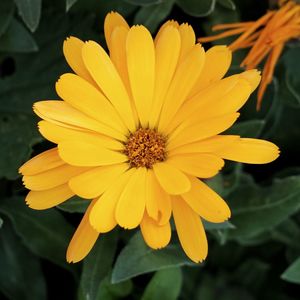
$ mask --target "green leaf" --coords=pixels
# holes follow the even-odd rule
[[[300,227],[295,221],[291,219],[288,219],[283,222],[277,227],[269,232],[269,237],[270,237],[274,240],[282,243],[293,249],[300,250]]]
[[[182,274],[180,268],[170,268],[162,270],[156,272],[147,286],[141,300],[163,299],[166,300],[176,300],[179,296],[182,284]]]
[[[242,185],[231,194],[227,198],[232,211],[232,217],[231,222],[236,226],[236,230],[232,230],[228,233],[231,238],[250,238],[273,228],[282,222],[290,216],[299,210],[300,206],[299,198],[300,196],[300,176],[293,176],[280,180],[274,180],[273,184],[269,187],[260,187],[252,183]]]
[[[18,169],[23,162],[28,158],[31,152],[31,147],[36,143],[42,140],[36,128],[36,120],[33,116],[25,114],[21,114],[17,115],[10,113],[5,113],[1,112],[2,109],[0,108],[0,141],[1,145],[0,154],[0,177],[5,177],[9,179],[14,179],[19,176]]]
[[[98,240],[90,253],[84,261],[80,284],[80,291],[82,298],[86,300],[93,299],[100,299],[99,294],[100,283],[111,270],[113,261],[115,254],[117,243],[117,232],[110,232],[108,235],[101,234]]]
[[[75,196],[73,197],[67,201],[57,206],[57,208],[62,209],[60,210],[65,211],[71,213],[84,213],[87,209],[90,203],[90,201],[86,199],[83,199],[77,196]]]
[[[204,226],[206,230],[215,230],[230,229],[234,229],[236,228],[231,222],[227,221],[220,223],[213,223],[203,220],[202,221]]]
[[[223,177],[221,173],[219,173],[219,174],[209,179],[205,180],[205,183],[212,189],[217,193],[221,195],[224,191],[224,186]]]
[[[71,22],[68,15],[56,13],[53,19],[53,12],[45,10],[44,17],[35,35],[35,37],[41,49],[36,53],[9,54],[12,56],[16,71],[12,74],[0,79],[0,140],[1,144],[0,157],[0,177],[4,176],[10,179],[14,179],[18,177],[18,168],[30,157],[32,145],[42,140],[37,128],[37,120],[32,111],[32,106],[35,101],[46,99],[56,99],[55,88],[55,82],[59,75],[69,70],[62,54],[62,45],[65,37],[72,34],[84,38],[89,38],[94,34],[91,30],[94,18],[88,16],[83,19],[77,15],[75,24]],[[14,43],[22,39],[21,32],[14,36]],[[49,25],[51,29],[49,32]]]
[[[13,19],[10,23],[6,31],[0,38],[0,51],[11,52],[23,52],[25,53],[30,52],[34,52],[38,50],[38,47],[35,41],[32,36],[25,28],[20,22],[15,19]]]
[[[293,283],[300,284],[300,257],[295,261],[285,270],[281,276],[282,279],[289,282]]]
[[[131,4],[142,6],[146,6],[156,4],[162,3],[167,0],[124,0],[127,2]]]
[[[235,135],[239,135],[242,137],[255,138],[259,136],[265,124],[265,120],[250,120],[248,121],[240,122],[231,127],[230,129],[226,131],[226,134]]]
[[[1,228],[3,224],[3,220],[4,219],[0,218],[0,228]]]
[[[41,8],[42,0],[14,0],[17,6],[19,14],[29,29],[33,32],[36,30],[39,24],[40,19],[41,15]]]
[[[233,10],[237,9],[236,8],[236,7],[235,3],[231,0],[217,0],[218,4],[222,5],[223,7]]]
[[[31,253],[28,250],[14,233],[11,226],[8,221],[5,221],[5,225],[1,228],[0,241],[0,263],[1,267],[0,278],[0,290],[8,299],[21,300],[40,300],[47,299],[46,290],[46,284],[39,260]]]
[[[34,253],[39,256],[47,259],[58,265],[67,269],[71,269],[70,265],[66,263],[65,255],[69,241],[73,232],[73,228],[69,224],[57,210],[53,209],[42,211],[36,211],[26,206],[24,199],[20,197],[18,198],[11,198],[0,201],[0,212],[6,215],[11,220],[16,231],[26,246]]]
[[[103,279],[100,284],[97,296],[98,297],[93,299],[98,300],[103,300],[101,299],[109,300],[115,300],[121,298],[127,297],[131,292],[133,288],[133,285],[131,280],[124,281],[119,283],[114,284],[110,283],[111,273]]]
[[[66,11],[67,13],[70,9],[78,0],[66,0]]]
[[[179,245],[172,245],[160,250],[153,250],[146,245],[139,231],[132,238],[128,244],[123,249],[119,255],[115,264],[112,275],[112,283],[117,283],[123,281],[141,274],[149,273],[150,272],[167,268],[186,265],[195,265],[185,255]]]
[[[271,267],[270,265],[256,258],[249,258],[241,263],[235,270],[232,279],[239,283],[241,286],[246,287],[250,290],[259,290],[259,289],[264,283],[269,271]]]
[[[170,13],[173,6],[175,0],[167,0],[164,2],[159,4],[149,5],[150,6],[141,7],[137,13],[136,14],[134,20],[134,24],[142,24],[144,25],[153,33],[157,30],[158,26],[169,14]]]
[[[287,50],[283,57],[283,61],[285,65],[286,69],[290,75],[294,76],[299,78],[300,72],[300,63],[298,58],[299,58],[300,51],[300,47],[294,47],[296,48],[291,48],[287,49]]]
[[[0,37],[5,33],[13,17],[14,10],[14,6],[12,1],[8,0],[1,0],[0,3]]]
[[[282,98],[284,102],[294,107],[299,108],[300,106],[300,91],[299,93],[300,83],[299,78],[292,77],[288,72],[286,72],[283,81],[283,91],[281,85],[280,93],[283,93]],[[284,93],[285,90],[284,87],[286,88],[286,92]]]
[[[210,15],[214,10],[216,4],[216,0],[200,0],[202,1],[196,0],[176,0],[176,2],[184,12],[192,16],[197,17],[202,17]]]
[[[240,18],[238,10],[229,10],[223,6],[219,5],[216,5],[212,14],[207,18],[202,20],[202,24],[204,31],[205,34],[201,35],[203,36],[207,36],[214,35],[218,32],[212,31],[212,27],[215,25],[219,24],[228,23],[240,22]],[[213,45],[219,45],[230,44],[234,38],[235,37],[228,37],[230,38],[225,38],[218,40],[212,42]],[[235,64],[236,66],[240,64],[240,61],[236,62],[237,59],[238,61],[242,51],[238,51],[236,52],[235,52],[232,58],[233,59],[232,64],[232,68]],[[204,47],[208,47],[207,43]]]

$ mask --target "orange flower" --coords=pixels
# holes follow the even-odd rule
[[[242,34],[228,46],[233,51],[245,48],[250,48],[249,52],[240,65],[248,70],[255,68],[267,57],[263,68],[262,79],[258,92],[257,110],[260,109],[263,96],[268,85],[272,80],[275,67],[278,60],[284,48],[286,42],[294,38],[299,38],[300,34],[300,5],[292,1],[281,0],[279,3],[279,9],[275,10],[269,11],[256,21],[226,24],[220,24],[213,27],[213,31],[226,29],[226,31],[216,35],[198,39],[199,42],[209,42],[235,35]]]

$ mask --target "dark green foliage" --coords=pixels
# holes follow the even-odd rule
[[[26,193],[18,173],[19,166],[31,157],[52,146],[39,135],[36,124],[38,120],[32,112],[32,105],[36,100],[57,99],[54,86],[60,75],[69,70],[62,53],[62,43],[67,36],[74,35],[84,40],[93,39],[104,44],[103,33],[103,22],[106,14],[113,9],[125,16],[130,24],[145,24],[154,35],[162,23],[168,19],[175,19],[193,24],[198,36],[211,33],[211,25],[223,22],[247,21],[256,19],[264,13],[271,1],[231,0],[23,0],[0,0],[0,247],[0,298],[16,300],[73,299],[86,300],[149,299],[253,300],[297,300],[300,294],[300,162],[299,158],[300,146],[300,42],[296,41],[289,42],[276,68],[275,77],[264,98],[262,110],[258,113],[255,109],[256,93],[251,97],[241,112],[240,121],[226,133],[249,137],[265,138],[277,143],[281,150],[281,156],[275,163],[263,166],[251,166],[228,162],[222,173],[206,182],[227,201],[232,211],[232,219],[221,224],[204,223],[209,240],[209,255],[205,262],[199,265],[192,263],[183,253],[174,230],[171,244],[163,250],[152,250],[146,246],[139,232],[118,230],[101,235],[93,249],[84,261],[75,265],[67,263],[65,257],[67,246],[90,201],[75,197],[53,209],[42,211],[35,211],[27,207],[24,200]],[[230,74],[241,71],[239,64],[244,56],[244,50],[234,53]],[[230,41],[226,39],[217,44]]]

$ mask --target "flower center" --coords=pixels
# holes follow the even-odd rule
[[[146,129],[140,128],[135,132],[130,135],[126,143],[124,152],[128,157],[131,167],[142,167],[151,168],[155,163],[164,161],[166,158],[165,147],[166,141],[165,137],[156,131],[151,129]]]

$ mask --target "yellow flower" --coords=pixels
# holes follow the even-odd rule
[[[233,51],[245,48],[251,48],[249,52],[241,64],[242,67],[246,67],[247,70],[255,68],[268,56],[263,69],[262,78],[262,82],[259,88],[258,93],[257,109],[260,110],[262,99],[268,84],[271,83],[273,76],[275,67],[286,43],[291,39],[300,37],[300,5],[292,1],[279,1],[280,7],[278,10],[269,11],[263,16],[256,21],[252,22],[248,22],[225,24],[220,24],[213,27],[213,30],[217,30],[230,29],[215,36],[200,38],[197,40],[200,42],[209,42],[233,35],[242,34],[228,47]]]
[[[105,21],[105,35],[110,55],[98,44],[92,41],[85,42],[73,37],[66,40],[63,48],[66,59],[75,74],[63,74],[56,84],[56,91],[62,100],[48,100],[35,103],[34,110],[43,120],[38,123],[41,135],[58,146],[31,159],[20,168],[25,186],[31,190],[26,199],[27,204],[33,209],[47,209],[65,201],[74,195],[92,200],[68,247],[67,256],[68,262],[76,262],[84,258],[90,251],[99,235],[109,232],[118,225],[126,229],[140,228],[145,241],[151,248],[157,249],[165,247],[171,239],[170,217],[174,218],[178,236],[185,253],[195,262],[202,261],[207,255],[208,246],[201,218],[214,223],[225,222],[230,216],[230,210],[224,200],[198,178],[205,179],[216,175],[224,165],[223,159],[258,164],[271,162],[278,157],[278,147],[267,141],[219,134],[232,126],[240,114],[236,112],[241,108],[260,81],[260,76],[256,69],[222,79],[231,64],[231,52],[225,46],[216,46],[205,52],[199,43],[195,45],[195,34],[190,25],[169,21],[161,27],[154,41],[146,28],[142,26],[129,27],[125,20],[117,13],[109,13]]]

